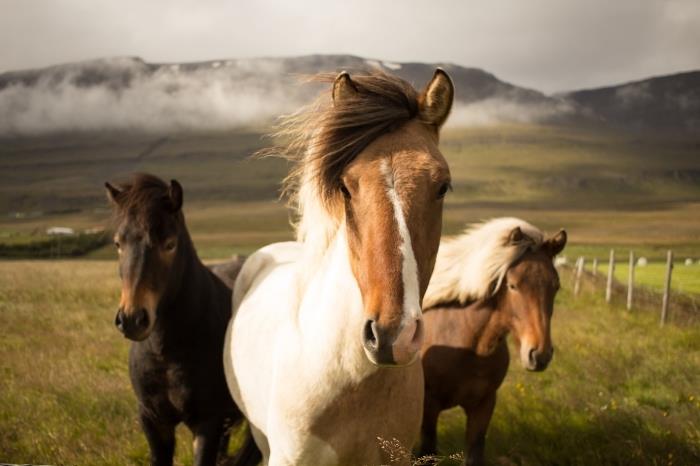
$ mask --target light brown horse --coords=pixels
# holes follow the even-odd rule
[[[474,465],[483,464],[486,433],[496,404],[496,393],[507,372],[510,357],[505,337],[511,332],[519,349],[521,364],[529,371],[541,371],[546,368],[553,354],[550,330],[554,299],[559,287],[559,279],[552,260],[565,246],[567,237],[564,229],[553,237],[545,240],[541,231],[524,221],[512,218],[501,218],[476,226],[463,235],[441,245],[434,274],[424,301],[424,317],[426,332],[422,353],[425,381],[425,392],[421,455],[435,454],[437,445],[436,425],[440,411],[461,405],[467,416],[465,464]]]

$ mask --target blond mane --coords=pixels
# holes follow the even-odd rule
[[[317,251],[325,251],[343,221],[343,198],[340,190],[341,182],[340,178],[344,170],[370,143],[382,135],[390,132],[417,116],[419,108],[418,94],[410,84],[397,77],[378,71],[364,72],[351,76],[356,92],[352,96],[333,103],[330,91],[322,93],[313,104],[290,116],[283,118],[274,136],[286,143],[281,146],[263,150],[259,155],[283,157],[292,163],[292,167],[284,182],[283,193],[296,214],[294,223],[297,240]],[[311,78],[312,81],[331,84],[336,80],[336,74],[320,74]]]
[[[540,248],[544,240],[542,231],[521,219],[513,218],[498,218],[483,223],[471,225],[459,236],[443,240],[438,251],[435,268],[429,285],[423,300],[423,308],[427,309],[447,302],[458,302],[463,305],[470,301],[481,300],[493,295],[500,287],[509,267],[528,250]],[[515,244],[510,243],[509,236],[515,227],[519,227],[525,236],[523,240]]]

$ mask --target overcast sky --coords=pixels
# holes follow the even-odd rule
[[[396,61],[450,62],[484,69],[509,82],[549,92],[604,85],[691,69],[700,69],[700,0],[341,0],[249,0],[245,1],[203,0],[0,0],[0,72],[107,56],[135,55],[152,62],[174,62],[261,56],[284,56],[317,53],[344,53]]]

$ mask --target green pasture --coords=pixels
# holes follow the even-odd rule
[[[607,307],[598,295],[585,294],[575,301],[567,288],[571,278],[565,271],[564,288],[558,297],[552,328],[556,354],[549,369],[542,373],[527,373],[515,359],[502,389],[487,443],[487,456],[492,464],[523,465],[588,465],[595,464],[675,465],[698,464],[700,455],[700,327],[671,325],[658,328],[657,312],[626,312],[619,306]],[[127,377],[127,342],[113,327],[113,317],[118,299],[119,284],[115,262],[95,260],[71,261],[0,261],[0,355],[0,462],[70,465],[147,465],[148,449],[136,419],[136,402]],[[440,426],[441,455],[461,451],[464,416],[455,410],[442,414]],[[177,465],[189,465],[192,461],[191,438],[184,428],[178,432]]]
[[[658,291],[663,283],[663,262],[667,248],[676,254],[673,291],[700,294],[700,264],[684,267],[685,256],[700,260],[700,177],[697,138],[661,139],[577,129],[524,126],[446,130],[440,144],[451,168],[454,189],[445,200],[444,234],[458,234],[466,224],[499,216],[519,216],[552,234],[564,227],[570,235],[565,254],[571,265],[579,255],[598,258],[603,275],[610,247],[617,251],[616,279],[625,283],[627,250],[650,259],[649,266],[636,268],[637,283]],[[611,307],[602,302],[602,293],[586,291],[575,301],[570,294],[571,276],[565,276],[552,324],[556,354],[549,370],[537,374],[527,373],[514,361],[500,395],[487,445],[487,457],[493,465],[685,465],[700,462],[700,327],[676,322],[659,329],[657,306],[648,312],[625,312],[616,298]],[[127,343],[112,326],[119,289],[114,247],[107,245],[78,260],[0,260],[0,462],[75,465],[147,465],[147,446],[136,419],[136,403],[127,379]],[[133,171],[149,171],[166,179],[177,178],[185,188],[185,217],[201,257],[221,260],[235,253],[248,253],[268,243],[293,238],[289,210],[277,199],[279,184],[289,167],[280,159],[251,160],[248,156],[268,143],[258,128],[239,132],[192,135],[67,135],[0,141],[0,244],[26,244],[41,240],[50,226],[68,226],[78,231],[109,226],[109,210],[103,191],[103,181],[123,179]],[[464,417],[456,409],[441,416],[441,454],[458,452],[462,444]],[[191,464],[191,440],[184,428],[178,435],[177,465]]]

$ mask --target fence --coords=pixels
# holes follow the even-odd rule
[[[659,302],[658,293],[644,287],[640,287],[635,281],[635,269],[642,265],[646,265],[646,258],[636,259],[634,251],[629,251],[627,280],[625,284],[615,280],[616,258],[615,251],[611,248],[609,256],[606,276],[603,281],[598,272],[598,258],[592,258],[590,272],[585,271],[585,267],[588,261],[585,257],[579,256],[574,266],[573,273],[574,278],[573,293],[575,297],[580,295],[585,277],[587,277],[595,289],[604,281],[604,295],[606,303],[611,304],[615,292],[624,296],[627,310],[633,310],[638,301],[643,301],[647,308],[652,301]],[[684,311],[692,311],[694,318],[700,317],[696,296],[678,293],[673,287],[674,253],[669,249],[666,254],[665,271],[662,286],[663,290],[660,301],[660,326],[665,325],[669,318],[669,310],[672,300]]]

